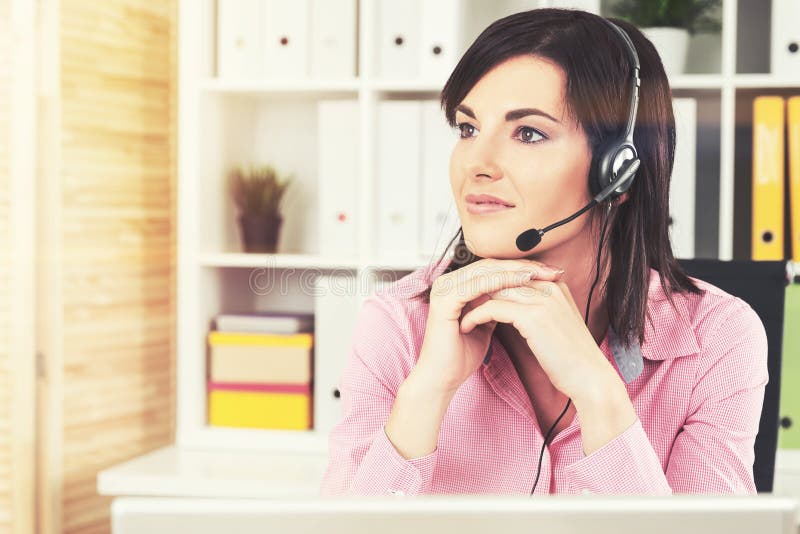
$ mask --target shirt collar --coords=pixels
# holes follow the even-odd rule
[[[688,304],[688,295],[673,292],[672,297],[675,307],[669,301],[661,286],[658,271],[651,268],[648,295],[648,312],[645,322],[645,336],[644,343],[641,349],[644,356],[651,360],[662,360],[671,359],[682,356],[698,354],[700,349],[694,329]]]
[[[635,338],[627,348],[622,344],[613,327],[609,326],[600,348],[607,358],[613,358],[623,381],[627,384],[636,379],[642,372],[644,365],[644,358],[654,361],[661,361],[698,353],[700,349],[689,317],[686,296],[676,293],[672,294],[675,308],[673,308],[662,289],[658,271],[650,267],[650,273],[644,342],[641,346]],[[493,350],[494,339],[483,361],[483,365],[489,365]]]

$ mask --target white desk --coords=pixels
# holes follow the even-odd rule
[[[184,450],[171,446],[153,452],[147,455],[103,471],[98,476],[98,493],[120,499],[146,496],[163,498],[166,505],[176,499],[194,497],[213,497],[226,499],[245,498],[264,498],[294,496],[318,496],[320,481],[327,463],[327,457],[317,454],[270,454],[247,452],[225,452]],[[774,493],[800,499],[800,450],[781,450],[777,454]],[[124,501],[120,501],[117,506],[124,506]],[[800,526],[800,515],[796,521]]]
[[[737,496],[678,495],[674,496],[601,496],[559,495],[533,499],[523,495],[426,495],[412,499],[397,499],[382,497],[304,498],[239,499],[182,498],[169,505],[159,498],[131,497],[115,500],[113,529],[116,534],[172,534],[176,532],[190,532],[194,534],[260,534],[267,532],[286,534],[307,534],[313,532],[332,534],[393,534],[455,532],[462,534],[484,534],[491,531],[514,533],[545,532],[552,534],[673,534],[677,532],[690,534],[796,534],[795,516],[799,507],[796,499],[771,495]]]

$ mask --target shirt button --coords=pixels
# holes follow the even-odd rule
[[[403,496],[405,495],[404,491],[400,490],[388,490],[387,493],[393,495],[399,496]]]

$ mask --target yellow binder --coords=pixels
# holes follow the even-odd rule
[[[753,110],[753,158],[752,181],[752,260],[777,260],[784,259],[784,208],[784,98],[779,96],[761,96],[754,99]]]
[[[790,242],[793,262],[800,262],[800,96],[793,96],[788,99],[787,106],[788,123],[789,171],[790,230],[791,234]]]

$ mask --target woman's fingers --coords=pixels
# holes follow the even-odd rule
[[[536,281],[530,281],[526,284],[518,287],[504,288],[491,294],[491,298],[526,304],[535,304],[543,298],[551,296],[553,291],[553,286],[546,285],[554,282]]]
[[[480,295],[471,301],[465,304],[461,311],[462,317],[471,310],[479,306],[492,298],[489,294]]]
[[[560,276],[557,276],[555,280],[531,280],[517,287],[511,287],[502,289],[491,293],[491,297],[521,303],[534,303],[541,302],[542,297],[548,297],[552,296],[556,293],[563,293],[566,301],[569,302],[572,308],[577,311],[577,308],[571,298],[571,294],[567,285],[560,280]]]
[[[519,319],[519,304],[513,302],[498,300],[490,300],[480,306],[473,309],[464,316],[460,324],[460,331],[464,334],[468,334],[475,328],[481,325],[493,322],[514,323]]]
[[[446,320],[458,320],[465,305],[481,295],[490,294],[504,288],[522,286],[532,279],[555,280],[560,276],[556,270],[534,260],[509,260],[483,259],[465,267],[438,277],[434,282],[430,294],[439,296],[435,299],[431,299],[431,312]]]

